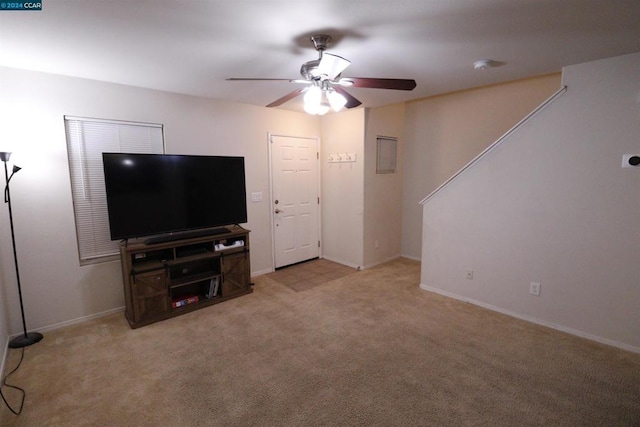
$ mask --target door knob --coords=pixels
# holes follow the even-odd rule
[[[278,209],[276,209],[275,212],[277,214],[283,212],[282,210]]]

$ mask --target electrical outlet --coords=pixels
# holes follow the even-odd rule
[[[530,294],[535,296],[539,296],[540,294],[540,290],[541,286],[540,283],[536,282],[531,282],[530,285]]]
[[[474,279],[473,278],[473,270],[471,269],[467,269],[466,272],[466,278],[470,280]]]

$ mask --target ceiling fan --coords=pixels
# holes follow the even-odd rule
[[[327,35],[315,35],[310,38],[319,54],[319,58],[302,64],[300,72],[303,79],[255,78],[228,78],[227,81],[285,81],[307,85],[295,90],[267,105],[267,107],[276,107],[304,93],[305,111],[314,114],[324,114],[331,108],[338,112],[342,107],[351,108],[358,107],[362,103],[346,91],[343,87],[371,88],[401,90],[413,90],[416,86],[415,80],[407,79],[374,78],[352,77],[341,77],[342,72],[350,65],[350,61],[342,57],[324,52],[332,38]]]

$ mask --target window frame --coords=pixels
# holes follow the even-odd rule
[[[115,260],[119,254],[119,241],[111,241],[110,235],[102,159],[102,152],[115,152],[165,154],[164,135],[164,128],[162,124],[70,116],[65,115],[64,120],[67,148],[78,254],[80,265],[84,265]]]

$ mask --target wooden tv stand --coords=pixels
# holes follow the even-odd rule
[[[123,276],[125,300],[125,315],[131,327],[135,328],[182,314],[253,292],[250,271],[249,244],[249,231],[239,226],[228,226],[225,233],[153,243],[146,243],[142,240],[131,240],[121,243],[120,248]]]

